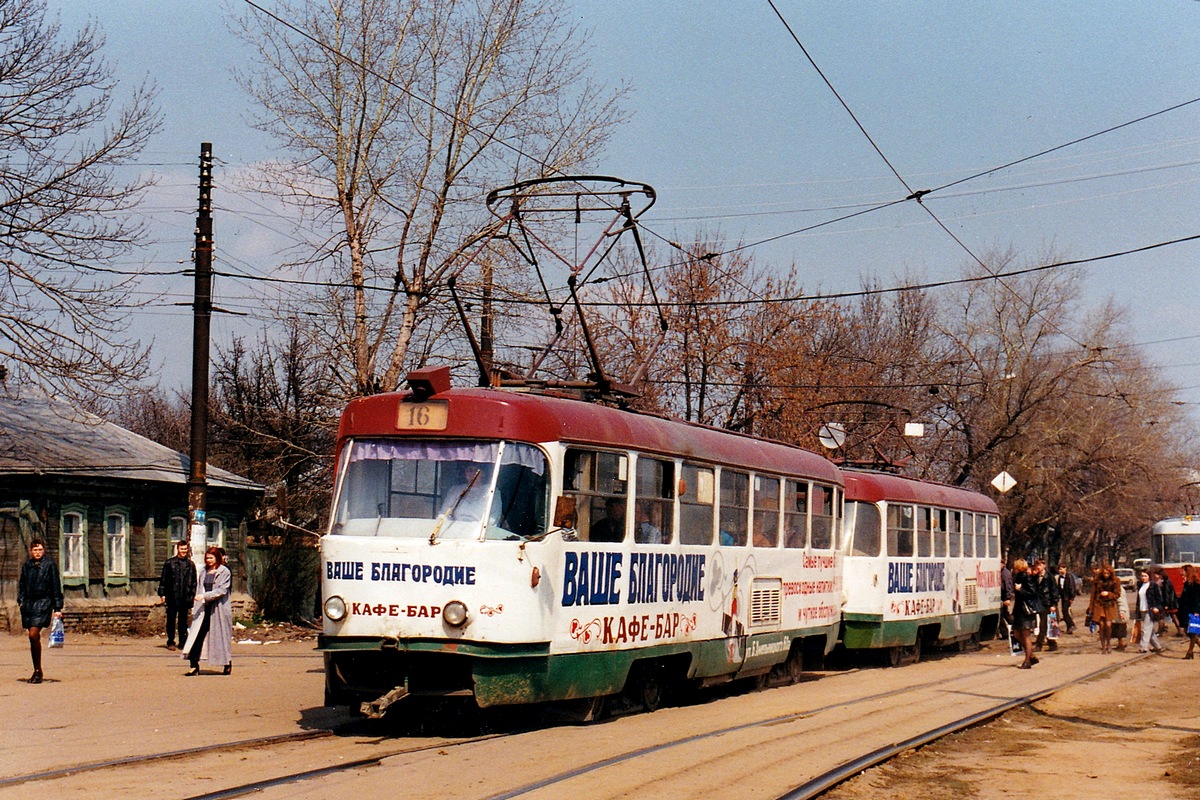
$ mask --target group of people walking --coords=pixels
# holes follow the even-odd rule
[[[1010,569],[1002,569],[1001,580],[1002,622],[1011,629],[1025,657],[1019,668],[1028,669],[1039,662],[1033,651],[1047,648],[1052,651],[1057,649],[1057,639],[1051,629],[1051,618],[1065,626],[1068,634],[1073,633],[1075,625],[1070,609],[1071,602],[1078,593],[1074,578],[1061,566],[1050,575],[1044,560],[1038,559],[1031,565],[1024,559],[1016,559]],[[1037,630],[1036,642],[1033,634]]]
[[[176,650],[176,644],[190,664],[186,676],[199,675],[199,661],[221,666],[224,676],[232,673],[232,614],[231,599],[232,577],[223,548],[210,546],[204,554],[204,568],[198,571],[190,558],[191,548],[186,540],[175,544],[175,555],[164,562],[157,593],[167,610],[167,649]],[[44,539],[35,537],[30,542],[28,559],[22,567],[19,579],[17,600],[21,613],[23,627],[27,629],[34,672],[28,682],[34,684],[43,682],[41,632],[62,615],[64,600],[57,566],[47,554]]]
[[[1185,564],[1182,591],[1177,595],[1169,577],[1161,569],[1147,568],[1140,570],[1132,612],[1123,586],[1111,565],[1103,564],[1093,572],[1085,622],[1098,636],[1102,654],[1115,649],[1125,650],[1128,639],[1137,642],[1139,653],[1160,652],[1166,649],[1160,636],[1165,635],[1170,624],[1174,625],[1177,635],[1187,635],[1190,643],[1184,659],[1193,660],[1200,641],[1200,568]],[[1051,628],[1047,618],[1053,609],[1070,635],[1075,627],[1070,605],[1081,590],[1078,580],[1061,565],[1051,577],[1047,577],[1045,563],[1039,560],[1030,565],[1025,559],[1017,559],[1010,568],[1003,568],[1001,578],[1002,612],[1002,633],[1007,639],[1006,627],[1011,627],[1013,637],[1020,646],[1024,659],[1019,668],[1028,669],[1039,662],[1035,652],[1048,642],[1049,650],[1057,649],[1057,643],[1047,635]]]

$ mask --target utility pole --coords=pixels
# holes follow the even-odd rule
[[[211,212],[212,169],[212,143],[201,143],[199,197],[194,250],[195,276],[194,302],[191,435],[190,448],[190,470],[187,484],[192,558],[199,568],[203,566],[207,537],[206,510],[210,327],[212,311],[212,274],[213,228]]]

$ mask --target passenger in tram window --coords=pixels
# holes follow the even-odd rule
[[[592,525],[589,537],[589,541],[612,542],[622,542],[625,536],[626,502],[624,497],[614,497],[607,497],[604,504],[606,516]]]
[[[662,510],[660,504],[647,500],[643,500],[636,503],[635,541],[639,543],[658,544],[664,543],[662,528]]]

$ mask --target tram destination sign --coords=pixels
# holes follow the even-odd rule
[[[444,402],[436,402],[408,403],[399,403],[397,422],[396,426],[397,430],[420,430],[441,431],[447,429],[448,419],[448,404]]]

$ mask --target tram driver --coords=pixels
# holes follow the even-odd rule
[[[446,487],[442,492],[441,513],[446,515],[448,519],[477,521],[484,519],[486,498],[490,482],[489,465],[465,461],[449,461],[442,464],[442,485]]]

